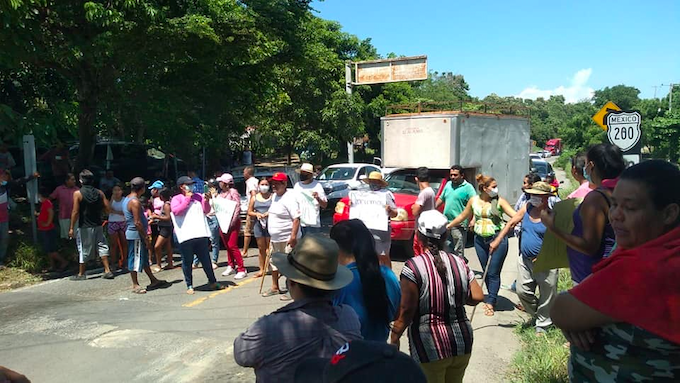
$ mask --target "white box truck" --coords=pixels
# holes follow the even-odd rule
[[[434,169],[446,169],[456,164],[466,169],[466,178],[475,186],[474,178],[479,172],[494,177],[499,185],[499,194],[513,205],[520,195],[524,176],[529,171],[530,125],[529,119],[522,116],[490,114],[471,112],[431,112],[427,113],[389,115],[381,118],[382,156],[383,166],[389,168],[413,168],[423,166]]]

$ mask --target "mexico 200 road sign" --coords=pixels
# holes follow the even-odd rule
[[[608,113],[605,119],[606,124],[608,127],[607,135],[611,143],[619,147],[621,151],[626,152],[635,147],[640,140],[641,136],[641,115],[637,112],[616,111]]]

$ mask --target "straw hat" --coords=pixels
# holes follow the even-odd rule
[[[304,172],[312,174],[314,173],[314,169],[312,164],[308,163],[303,163],[300,169],[297,169],[296,172],[299,173]]]
[[[301,239],[291,253],[273,253],[272,262],[284,276],[298,283],[322,290],[337,290],[351,283],[354,274],[346,267],[338,264],[338,246],[334,240],[314,235],[307,235]]]
[[[378,183],[382,185],[383,187],[388,185],[388,184],[384,179],[382,173],[377,171],[374,171],[369,174],[369,176],[361,180],[366,183]]]
[[[533,195],[550,195],[554,194],[553,189],[553,187],[547,183],[542,181],[541,181],[534,183],[531,187],[531,188],[525,190],[525,193]]]

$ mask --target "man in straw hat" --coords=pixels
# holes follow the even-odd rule
[[[320,209],[325,209],[327,206],[327,198],[322,186],[319,182],[314,179],[314,169],[311,163],[304,163],[297,172],[300,174],[300,181],[295,184],[294,191],[298,193],[299,199],[299,204],[301,212],[301,223],[302,235],[313,234],[317,234],[321,232],[320,214]]]
[[[368,222],[364,222],[372,233],[375,241],[375,248],[380,260],[380,263],[391,268],[390,252],[391,242],[391,232],[390,219],[396,217],[398,212],[393,193],[386,188],[388,184],[384,179],[381,172],[375,171],[370,173],[368,177],[361,180],[369,185],[370,192],[360,191],[353,191],[349,193],[350,207],[350,218],[352,215],[352,209],[360,209],[362,205],[370,205],[372,201],[367,200],[379,196],[381,201],[385,200],[385,209],[387,213],[387,230],[381,230],[373,228]]]
[[[234,359],[241,366],[254,368],[257,382],[292,382],[297,367],[303,360],[313,357],[331,357],[344,343],[361,338],[361,327],[358,317],[352,308],[346,305],[332,306],[332,293],[352,282],[353,274],[349,269],[338,263],[338,246],[333,240],[314,235],[303,237],[291,253],[274,253],[271,260],[282,275],[287,276],[287,283],[293,302],[258,320],[234,340]]]
[[[516,291],[524,310],[529,314],[535,317],[536,334],[541,335],[545,333],[548,326],[553,325],[549,313],[557,294],[558,269],[533,273],[533,266],[542,246],[546,228],[541,221],[541,213],[548,208],[549,200],[554,194],[553,187],[545,182],[540,181],[532,184],[531,188],[523,190],[529,195],[529,200],[514,216],[490,245],[491,254],[500,244],[500,240],[509,233],[512,228],[521,222],[520,260],[518,264],[518,274]],[[535,296],[537,286],[539,290],[539,295]]]

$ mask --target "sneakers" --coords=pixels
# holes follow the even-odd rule
[[[107,272],[109,273],[105,273],[102,277],[104,279],[110,279],[108,280],[114,279],[114,274],[111,272]]]
[[[69,278],[69,279],[73,281],[85,281],[87,279],[86,275],[74,275]]]
[[[220,275],[225,276],[227,276],[232,274],[236,271],[230,266],[227,266],[226,270]]]
[[[247,272],[241,271],[242,272],[238,272],[235,276],[234,279],[238,280],[241,279],[245,278],[247,276]]]

